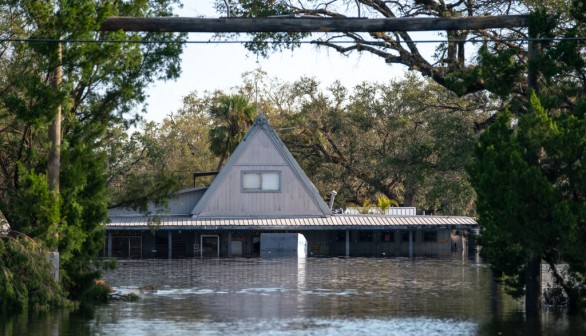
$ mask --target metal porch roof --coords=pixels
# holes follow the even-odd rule
[[[264,219],[252,218],[226,218],[200,219],[189,216],[137,217],[113,217],[110,222],[105,225],[107,230],[137,230],[148,229],[154,226],[163,229],[285,229],[296,229],[313,230],[359,228],[377,228],[381,229],[388,228],[394,229],[409,228],[455,228],[470,228],[478,226],[476,222],[472,217],[450,216],[400,216],[378,215],[335,215],[326,217],[269,218]]]

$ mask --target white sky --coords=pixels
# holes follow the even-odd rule
[[[182,55],[182,72],[180,78],[175,81],[154,83],[147,91],[147,120],[159,121],[180,107],[183,97],[194,91],[201,92],[219,90],[227,91],[242,84],[241,74],[261,67],[270,78],[277,78],[282,81],[291,82],[303,76],[313,77],[321,83],[324,88],[336,80],[340,80],[346,87],[350,88],[364,81],[379,82],[386,82],[403,74],[406,68],[399,65],[390,66],[379,57],[364,53],[363,54],[353,53],[348,58],[335,51],[306,44],[295,50],[271,54],[270,58],[258,58],[239,44],[187,44]],[[179,16],[190,16],[219,17],[212,7],[214,0],[199,1],[195,4],[185,4],[183,9],[179,12]],[[212,34],[190,34],[187,40],[209,40]],[[422,44],[419,49],[428,49],[428,54],[433,52],[434,45]],[[429,37],[430,33],[420,34],[421,38]],[[436,39],[437,35],[430,37]]]

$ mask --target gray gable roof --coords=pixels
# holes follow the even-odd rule
[[[202,218],[249,217],[258,218],[285,217],[322,217],[331,215],[331,211],[317,190],[276,133],[265,117],[261,115],[255,121],[253,125],[213,181],[204,195],[192,210],[193,217]],[[242,171],[283,170],[282,176],[284,189],[279,193],[268,194],[248,193],[242,193],[240,181]],[[260,208],[250,210],[252,205]]]

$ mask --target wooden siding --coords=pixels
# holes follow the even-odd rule
[[[190,213],[193,208],[202,197],[206,189],[201,189],[193,192],[186,192],[178,193],[173,199],[169,200],[168,204],[169,212],[173,214],[185,214]]]
[[[221,183],[216,188],[207,203],[198,215],[199,218],[214,217],[269,217],[292,216],[318,216],[323,214],[301,179],[289,165],[264,132],[257,132],[247,145],[245,150],[228,172]],[[280,171],[281,187],[279,192],[243,192],[241,180],[243,171]]]
[[[156,206],[150,201],[148,205],[147,211],[152,214],[174,215],[185,214],[189,214],[193,208],[202,197],[206,190],[206,188],[195,188],[191,189],[186,189],[174,193],[166,206]],[[125,208],[115,208],[108,211],[110,217],[123,216],[142,216],[140,212]]]
[[[265,132],[260,131],[256,133],[254,137],[252,138],[236,164],[236,165],[253,166],[257,166],[288,165],[282,156],[277,150]]]

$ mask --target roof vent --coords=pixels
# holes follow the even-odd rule
[[[329,204],[329,205],[330,210],[334,209],[333,208],[335,197],[337,194],[337,193],[334,189],[331,193]]]

